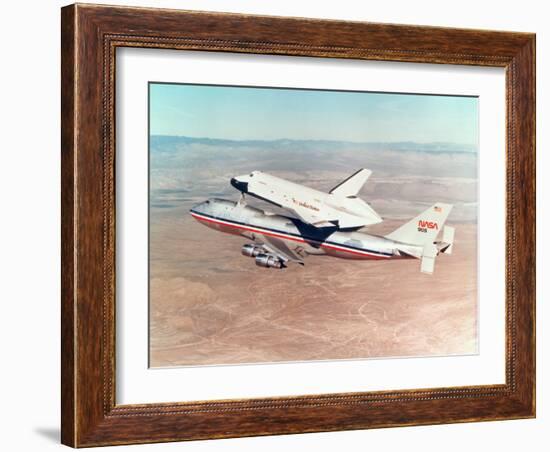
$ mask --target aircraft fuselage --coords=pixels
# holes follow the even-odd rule
[[[193,207],[190,212],[195,219],[206,226],[221,232],[242,236],[252,241],[261,241],[262,236],[273,237],[283,241],[286,246],[294,252],[303,252],[310,255],[329,255],[334,257],[350,259],[376,259],[409,258],[413,255],[422,252],[422,247],[407,244],[407,254],[401,253],[398,249],[397,242],[389,239],[360,232],[341,231],[336,228],[318,228],[294,218],[266,213],[262,210],[246,205],[222,199],[211,199]],[[403,243],[398,246],[403,250]]]

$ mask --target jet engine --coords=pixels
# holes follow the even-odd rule
[[[260,246],[253,244],[246,244],[242,247],[241,251],[242,255],[249,257],[255,257],[262,253],[265,253],[265,250]]]
[[[256,265],[267,268],[283,268],[284,266],[281,260],[277,257],[271,254],[262,253],[257,255],[255,259]]]

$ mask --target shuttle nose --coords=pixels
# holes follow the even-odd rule
[[[246,182],[239,181],[238,179],[234,178],[233,177],[230,181],[231,185],[243,193],[247,193],[248,191],[248,183]]]

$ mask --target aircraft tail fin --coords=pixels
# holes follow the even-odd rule
[[[356,196],[372,173],[370,170],[364,168],[359,170],[337,185],[331,189],[329,193],[341,196],[346,197]]]
[[[439,233],[443,228],[449,214],[453,206],[450,204],[440,203],[436,203],[428,209],[423,212],[385,237],[401,243],[420,246],[432,246]]]

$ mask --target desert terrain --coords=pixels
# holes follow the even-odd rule
[[[151,141],[149,350],[150,366],[155,367],[297,361],[469,354],[477,352],[477,154],[443,145],[334,143],[330,142],[229,142],[153,136]],[[217,232],[200,225],[187,213],[193,205],[209,197],[238,200],[238,194],[229,184],[229,177],[259,169],[326,191],[361,167],[371,168],[373,174],[360,194],[386,220],[366,232],[384,235],[437,201],[448,202],[456,205],[447,223],[456,228],[454,254],[438,256],[434,275],[421,274],[418,260],[372,261],[353,261],[320,256],[309,256],[304,267],[294,266],[281,270],[258,268],[252,259],[242,256],[240,250],[246,239]],[[274,211],[273,207],[256,200],[250,200],[251,204]]]

